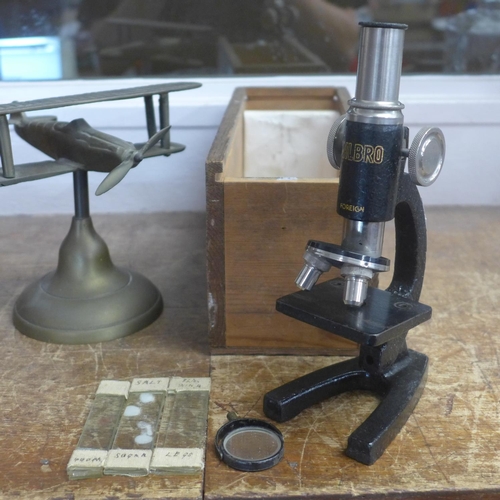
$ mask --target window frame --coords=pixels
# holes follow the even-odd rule
[[[100,197],[93,203],[97,212],[204,210],[204,160],[235,87],[276,86],[344,86],[353,96],[355,91],[355,75],[336,75],[314,76],[293,76],[225,77],[179,79],[147,78],[49,81],[31,82],[0,82],[1,102],[20,101],[176,81],[194,81],[202,83],[202,88],[170,94],[172,132],[180,134],[187,147],[185,152],[171,157],[163,178],[165,182],[176,186],[176,194],[168,197],[158,195],[154,204],[143,185],[134,185],[133,179],[121,191]],[[500,133],[500,75],[404,75],[401,81],[400,101],[404,104],[405,124],[410,127],[411,138],[421,126],[429,125],[442,127],[447,141],[447,156],[442,176],[432,187],[421,191],[426,205],[500,205],[500,161],[495,147]],[[71,213],[72,207],[71,199],[70,176],[60,176],[54,178],[10,187],[2,192],[3,214],[32,213]],[[126,135],[143,132],[145,120],[142,100],[99,103],[48,111],[62,120],[84,117],[94,128]],[[35,155],[23,147],[19,139],[13,139],[14,155],[21,149],[22,161],[34,161]],[[132,201],[123,205],[123,195]],[[49,203],[45,202],[47,192],[51,194]]]

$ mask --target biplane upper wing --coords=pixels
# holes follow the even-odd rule
[[[2,163],[2,171],[0,175],[0,186],[4,186],[58,175],[74,171],[82,166],[73,161],[62,158],[58,160],[50,160],[14,165],[9,126],[7,115],[93,103],[139,98],[144,98],[146,114],[146,123],[149,139],[157,133],[153,100],[153,95],[159,95],[159,109],[160,129],[166,129],[169,124],[168,93],[198,88],[201,84],[194,82],[177,82],[175,83],[161,84],[105,91],[87,93],[6,104],[0,105],[0,152]],[[159,146],[155,146],[145,157],[161,155],[168,155],[183,150],[184,146],[170,142],[169,134],[167,133]]]
[[[161,84],[125,89],[102,91],[81,94],[19,102],[14,102],[7,104],[0,105],[0,115],[6,115],[16,113],[51,109],[98,102],[102,102],[144,97],[150,97],[154,95],[161,95],[176,91],[188,90],[200,87],[201,84],[193,82],[177,82],[179,83]]]

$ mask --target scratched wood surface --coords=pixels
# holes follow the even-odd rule
[[[430,361],[428,381],[421,400],[406,425],[377,463],[369,467],[348,459],[343,453],[349,435],[376,406],[377,400],[368,393],[359,392],[340,395],[305,411],[289,422],[278,425],[285,437],[285,457],[276,467],[260,473],[243,473],[230,469],[217,459],[212,443],[216,431],[224,422],[227,411],[234,409],[242,416],[265,418],[262,411],[262,396],[269,390],[308,372],[338,361],[337,357],[285,356],[212,356],[212,386],[205,496],[209,500],[245,498],[291,498],[344,499],[352,497],[414,499],[435,498],[444,499],[479,498],[483,500],[500,497],[500,338],[498,325],[500,317],[500,266],[498,260],[500,241],[500,208],[442,208],[428,210],[429,242],[427,271],[421,301],[433,307],[433,319],[410,332],[408,339],[409,347],[428,354]],[[382,277],[382,283],[388,283],[388,277]]]
[[[202,497],[203,474],[188,476],[134,478],[112,477],[68,482],[65,468],[76,445],[99,382],[104,379],[130,380],[135,377],[174,376],[209,376],[209,368],[206,313],[205,257],[204,247],[205,221],[204,214],[149,214],[120,216],[97,216],[93,218],[96,229],[108,244],[115,264],[141,272],[155,282],[163,294],[166,309],[158,321],[141,332],[120,340],[94,345],[70,346],[51,345],[30,339],[15,331],[10,320],[15,299],[26,285],[52,269],[56,263],[58,248],[69,227],[70,219],[66,217],[24,217],[0,218],[0,252],[2,256],[0,270],[0,380],[0,440],[3,452],[0,456],[0,498],[45,499],[198,499]]]
[[[262,416],[262,394],[280,384],[339,359],[325,356],[215,356],[211,364],[212,387],[205,475],[164,478],[109,478],[69,482],[64,469],[81,432],[99,381],[108,377],[124,380],[142,376],[206,376],[209,372],[205,286],[204,217],[196,214],[166,214],[94,217],[94,224],[109,246],[115,263],[142,272],[159,285],[168,308],[156,324],[128,338],[92,346],[56,346],[28,339],[14,330],[11,320],[13,302],[24,286],[54,267],[58,248],[70,224],[66,217],[24,217],[0,218],[0,244],[2,259],[0,270],[0,352],[3,358],[0,367],[0,440],[4,453],[0,455],[0,499],[138,499],[201,498],[203,480],[206,499],[259,498],[390,498],[489,499],[500,498],[500,338],[498,334],[500,295],[500,270],[497,257],[500,240],[500,209],[429,209],[429,259],[422,300],[434,308],[433,320],[409,333],[409,346],[430,355],[429,379],[422,398],[406,426],[381,459],[369,468],[342,456],[348,435],[375,406],[377,401],[366,393],[345,394],[308,410],[287,424],[278,424],[285,436],[285,460],[266,472],[251,474],[234,471],[219,462],[213,450],[213,437],[229,409],[235,408],[242,415]]]

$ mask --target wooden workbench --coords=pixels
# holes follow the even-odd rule
[[[167,307],[158,322],[141,332],[124,339],[90,346],[62,346],[45,344],[22,336],[11,325],[13,301],[26,285],[55,266],[58,247],[70,224],[67,216],[0,218],[0,304],[0,378],[0,427],[3,452],[0,459],[0,498],[47,499],[136,499],[203,498],[209,499],[258,498],[430,498],[443,499],[480,498],[484,500],[500,497],[500,265],[497,257],[500,246],[500,208],[442,208],[428,210],[429,240],[428,266],[421,301],[434,307],[433,319],[409,333],[409,346],[430,356],[429,378],[423,396],[403,430],[376,464],[368,468],[342,455],[348,435],[375,407],[376,399],[367,393],[345,394],[307,410],[293,420],[279,426],[285,437],[285,457],[276,467],[261,473],[243,473],[229,469],[216,458],[212,438],[229,410],[234,409],[242,416],[262,417],[262,396],[266,391],[310,371],[335,362],[340,358],[303,356],[209,356],[206,335],[204,216],[200,214],[111,215],[94,217],[95,227],[107,242],[115,263],[142,272],[160,286]],[[126,380],[144,376],[210,376],[212,383],[206,470],[203,475],[138,478],[112,477],[68,482],[65,467],[78,439],[98,383],[105,378]]]

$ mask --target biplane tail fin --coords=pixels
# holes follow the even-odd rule
[[[123,179],[130,169],[138,165],[144,158],[144,156],[148,150],[152,148],[155,144],[162,140],[164,136],[168,133],[171,127],[169,126],[162,129],[155,134],[144,144],[142,148],[133,153],[126,159],[108,174],[98,187],[95,194],[98,196],[108,191],[119,183]]]

